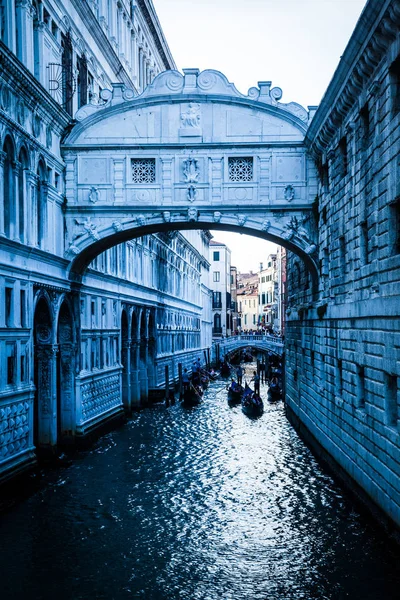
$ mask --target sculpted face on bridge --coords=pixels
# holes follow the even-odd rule
[[[80,109],[75,117],[79,121],[66,140],[63,147],[67,168],[67,246],[70,259],[81,256],[98,241],[99,252],[122,240],[159,230],[191,228],[216,228],[239,230],[281,243],[304,257],[311,263],[317,246],[312,219],[311,206],[317,193],[315,167],[307,155],[303,140],[311,114],[296,103],[281,104],[281,88],[271,88],[270,82],[260,82],[258,88],[251,88],[247,96],[241,94],[220,72],[186,69],[183,75],[175,71],[162,72],[141,95],[132,99],[132,94],[120,84],[103,93],[105,104],[90,104]]]

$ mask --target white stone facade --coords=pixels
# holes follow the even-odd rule
[[[213,337],[216,338],[230,336],[232,333],[231,279],[231,251],[226,245],[215,240],[211,240],[210,246],[211,280],[213,324]]]
[[[279,290],[277,254],[270,254],[267,258],[266,263],[264,268],[260,269],[259,275],[258,292],[258,323],[262,328],[271,329],[275,331],[280,331],[278,317],[278,303],[279,299],[278,294]]]
[[[175,67],[151,1],[54,2],[1,0],[0,143],[0,481],[15,475],[35,461],[37,452],[54,449],[59,443],[69,443],[145,400],[149,389],[164,384],[167,364],[171,380],[177,376],[179,362],[188,365],[211,344],[211,307],[208,253],[209,233],[195,231],[145,236],[116,245],[92,260],[79,286],[68,280],[69,261],[65,257],[65,194],[71,185],[60,149],[61,138],[70,124],[70,116],[88,101],[97,107],[100,91],[117,82],[138,93],[160,72]],[[98,190],[89,186],[88,201],[94,207],[99,200]],[[56,78],[72,87],[56,91]]]

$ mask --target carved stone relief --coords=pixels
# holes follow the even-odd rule
[[[198,210],[193,207],[192,207],[188,209],[188,220],[191,221],[197,221],[198,219]]]
[[[189,185],[187,191],[187,199],[191,202],[195,201],[197,197],[197,190],[195,186],[193,185]]]
[[[194,183],[198,181],[200,173],[197,159],[190,157],[184,161],[184,171],[183,171],[185,178],[186,183]]]
[[[88,198],[91,203],[95,203],[98,202],[99,198],[99,192],[97,187],[93,186],[90,189]]]

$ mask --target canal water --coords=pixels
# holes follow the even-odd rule
[[[319,464],[285,418],[283,403],[267,404],[263,416],[253,421],[244,415],[239,407],[228,407],[224,381],[212,382],[200,406],[187,409],[178,403],[169,408],[159,405],[136,414],[126,425],[101,438],[90,450],[76,454],[68,466],[32,476],[29,493],[0,515],[1,600],[116,600],[128,598],[151,600],[339,600],[347,598],[367,600],[398,599],[400,586],[399,549],[391,545],[384,534],[359,512],[341,488]]]

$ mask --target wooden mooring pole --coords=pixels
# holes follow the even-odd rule
[[[169,367],[167,364],[165,367],[165,402],[168,407],[170,403],[169,392]]]
[[[182,363],[178,363],[178,368],[179,386],[179,400],[182,400]]]

